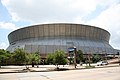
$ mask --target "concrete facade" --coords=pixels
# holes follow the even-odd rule
[[[79,24],[61,23],[57,23],[53,24],[43,24],[30,26],[19,29],[12,32],[8,35],[9,42],[10,44],[8,48],[6,49],[8,50],[12,52],[13,52],[15,48],[21,48],[26,49],[24,50],[30,53],[33,52],[40,52],[41,54],[45,54],[52,53],[56,50],[58,49],[63,50],[67,53],[68,52],[68,48],[72,46],[76,46],[77,48],[77,50],[81,50],[85,53],[97,53],[99,54],[105,52],[103,53],[113,54],[114,52],[114,50],[110,44],[109,45],[110,34],[109,32],[103,29],[96,27],[87,25]]]

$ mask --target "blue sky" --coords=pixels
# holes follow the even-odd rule
[[[120,0],[1,0],[0,3],[0,49],[2,48],[6,49],[9,45],[8,38],[8,34],[14,30],[16,30],[16,29],[30,25],[48,23],[62,23],[60,22],[69,23],[74,23],[91,25],[99,27],[104,29],[110,32],[111,36],[110,40],[110,44],[115,48],[120,49],[120,21]]]

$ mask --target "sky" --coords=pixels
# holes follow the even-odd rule
[[[90,25],[99,27],[104,29],[110,32],[111,36],[110,37],[110,42],[109,42],[112,46],[112,47],[116,49],[120,49],[120,0],[0,0],[0,49],[5,49],[9,46],[8,35],[11,32],[17,29],[31,25],[39,24],[52,23],[73,23]]]

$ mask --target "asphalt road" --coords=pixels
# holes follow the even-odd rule
[[[0,74],[0,80],[120,80],[120,67],[108,67],[106,68],[100,68],[86,69],[76,70],[60,71],[44,72],[35,72],[19,73],[14,73]]]

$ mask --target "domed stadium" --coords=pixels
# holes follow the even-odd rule
[[[110,34],[109,32],[103,29],[93,26],[80,24],[64,23],[56,23],[52,24],[46,24],[34,25],[22,28],[19,29],[12,32],[8,35],[9,42],[10,44],[8,48],[6,49],[11,52],[12,52],[17,48],[23,48],[26,52],[30,53],[35,52],[39,52],[41,56],[46,55],[49,53],[52,53],[57,50],[62,50],[68,53],[68,49],[73,46],[74,46],[78,49],[76,50],[82,50],[84,54],[90,54],[88,53],[96,54],[100,54],[104,52],[105,53],[109,54],[113,54],[114,52],[114,51],[113,47],[109,44]]]

